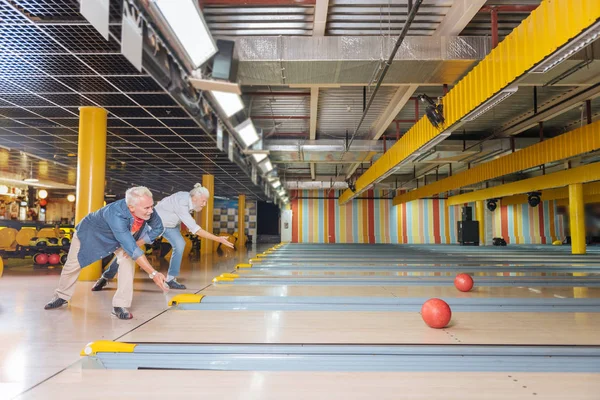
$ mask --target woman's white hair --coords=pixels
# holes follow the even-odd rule
[[[200,183],[196,183],[193,188],[190,192],[190,196],[192,197],[200,195],[206,198],[207,200],[210,196],[210,193],[207,188],[202,186]]]
[[[139,187],[133,187],[127,190],[125,195],[126,201],[127,206],[136,206],[140,199],[146,196],[152,198],[152,194],[148,188],[141,186]]]

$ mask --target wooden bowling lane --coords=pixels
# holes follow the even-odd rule
[[[561,345],[600,345],[600,313],[531,313],[481,312],[453,313],[450,326],[445,329],[432,329],[426,326],[417,312],[362,312],[266,311],[214,311],[170,310],[118,339],[123,342],[146,343],[275,343],[298,344],[486,344]]]
[[[299,286],[285,285],[259,286],[218,284],[210,286],[199,293],[209,296],[333,296],[339,296],[350,297],[354,296],[377,297],[429,297],[452,298],[457,297],[500,298],[600,298],[600,288],[562,287],[543,288],[539,287],[475,287],[472,291],[464,293],[459,291],[454,286],[406,286],[402,287],[394,286],[383,287],[371,286],[358,287],[354,286]]]
[[[446,400],[504,400],[508,399],[521,400],[539,399],[562,400],[566,399],[597,400],[600,392],[600,374],[582,373],[498,373],[492,372],[430,373],[380,372],[375,373],[301,372],[200,371],[112,370],[83,370],[72,368],[61,373],[22,395],[19,400],[43,399],[48,400],[62,400],[66,398],[79,398],[103,400],[113,398],[142,399],[170,399],[187,398],[192,393],[197,393],[207,399],[316,400],[338,398],[349,400],[441,399]]]

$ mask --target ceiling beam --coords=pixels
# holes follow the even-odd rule
[[[329,0],[316,0],[313,27],[313,36],[325,36],[326,27],[328,11],[329,4]]]
[[[561,188],[545,190],[541,192],[541,197],[543,201],[566,199],[568,198],[568,188],[566,187]],[[583,184],[584,200],[600,195],[600,181]],[[524,204],[528,202],[528,195],[524,194],[512,195],[514,196],[503,197],[501,200],[501,206]]]
[[[597,162],[570,169],[526,179],[503,185],[450,197],[447,202],[448,206],[458,205],[470,202],[498,198],[547,189],[551,189],[566,186],[571,184],[592,182],[600,180],[600,162]]]
[[[443,20],[441,22],[432,36],[458,36],[464,29],[486,2],[486,0],[455,0],[453,4]]]
[[[200,0],[201,7],[208,6],[296,6],[315,5],[317,0]]]
[[[535,10],[539,5],[490,5],[481,7],[480,12],[491,12],[494,10],[498,12],[519,13],[529,13]]]

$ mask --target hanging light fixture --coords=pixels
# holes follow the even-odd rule
[[[33,183],[38,182],[39,180],[33,177],[33,164],[31,163],[30,173],[30,177],[28,178],[23,179],[24,182]]]

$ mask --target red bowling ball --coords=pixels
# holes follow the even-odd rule
[[[48,257],[48,263],[52,265],[55,265],[60,263],[60,255],[58,254],[50,254]]]
[[[433,298],[426,301],[423,305],[421,311],[422,319],[429,327],[438,329],[443,328],[447,326],[451,319],[451,310],[449,306],[444,300]]]
[[[464,273],[460,273],[462,274],[457,275],[454,281],[455,287],[462,292],[466,292],[470,291],[473,287],[474,283],[472,277],[469,275]]]
[[[44,265],[48,263],[48,257],[46,254],[42,253],[39,253],[34,256],[34,261],[35,263],[40,265]]]

